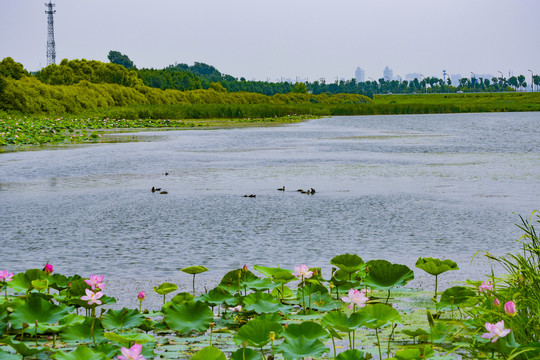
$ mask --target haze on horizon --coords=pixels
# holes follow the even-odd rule
[[[208,0],[191,1],[165,0],[152,1],[132,0],[105,1],[55,0],[55,35],[57,64],[63,59],[88,59],[106,61],[110,49],[128,55],[138,68],[162,68],[172,64],[202,62],[213,66],[223,73],[248,79],[275,81],[282,78],[334,81],[338,78],[352,79],[357,65],[364,69],[366,78],[380,79],[386,65],[403,78],[409,72],[442,78],[442,70],[468,78],[472,72],[497,75],[500,70],[506,76],[523,74],[530,81],[530,69],[536,74],[540,74],[540,20],[540,0],[340,0],[333,2],[318,0],[280,0],[268,1],[232,0],[228,1]],[[32,72],[46,66],[47,20],[44,3],[49,0],[0,0],[0,60],[9,56]]]

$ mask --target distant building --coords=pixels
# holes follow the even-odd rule
[[[361,83],[365,82],[365,74],[364,70],[359,67],[358,66],[355,72],[355,77],[356,83]]]
[[[413,81],[415,78],[421,81],[422,77],[423,76],[419,73],[409,73],[405,75],[405,80],[409,81]]]
[[[393,70],[392,70],[387,66],[386,66],[383,72],[383,77],[385,81],[392,81],[393,79]]]

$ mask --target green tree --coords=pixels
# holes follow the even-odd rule
[[[517,88],[519,84],[517,77],[513,76],[508,79],[508,83],[511,87],[512,86],[517,89]]]
[[[298,93],[306,94],[308,93],[307,88],[305,83],[301,82],[300,83],[296,83],[294,86],[294,88],[293,92]]]
[[[538,89],[538,85],[539,87],[540,85],[540,75],[534,75],[533,78],[534,85],[536,85],[537,87],[537,91]]]
[[[0,63],[0,75],[6,77],[10,77],[17,80],[24,76],[28,76],[27,72],[24,68],[22,64],[16,62],[10,57],[5,57]]]
[[[524,75],[520,75],[517,77],[518,83],[518,87],[520,88],[525,87],[526,89],[527,84],[525,80],[525,76]]]
[[[135,68],[133,61],[130,60],[128,56],[120,53],[120,52],[111,50],[108,55],[108,58],[111,63],[121,65],[125,67],[126,69],[130,69]]]

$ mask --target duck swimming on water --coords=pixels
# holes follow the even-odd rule
[[[285,191],[285,186],[284,186],[281,188],[276,189],[279,191]]]

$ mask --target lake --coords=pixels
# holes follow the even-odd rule
[[[540,208],[540,113],[491,113],[487,114],[465,114],[341,117],[323,118],[281,127],[143,132],[117,135],[121,138],[134,135],[140,141],[53,147],[38,151],[0,153],[0,239],[2,254],[0,269],[18,272],[50,262],[59,273],[87,275],[95,273],[128,278],[172,276],[185,266],[202,265],[221,272],[255,264],[290,268],[299,264],[327,267],[332,257],[346,252],[359,254],[365,261],[380,258],[413,266],[419,256],[449,258],[465,265],[478,250],[501,254],[517,249],[519,214],[528,218],[533,210]],[[151,193],[152,186],[166,190],[168,194]],[[295,190],[315,188],[316,194],[310,195]]]

